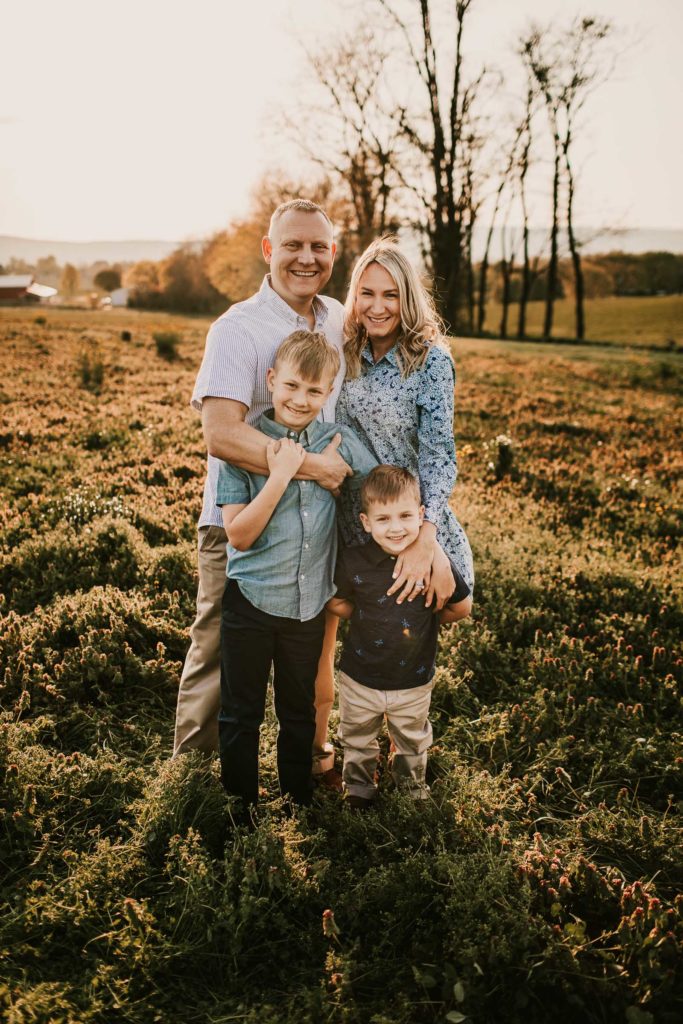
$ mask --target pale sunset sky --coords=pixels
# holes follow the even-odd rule
[[[293,172],[300,165],[272,113],[302,90],[305,60],[296,39],[329,40],[373,15],[373,0],[360,5],[323,0],[129,0],[106,5],[87,0],[2,0],[2,34],[0,40],[0,234],[57,240],[182,239],[206,236],[247,210],[250,190],[263,172],[275,166]],[[578,224],[683,228],[683,133],[681,125],[683,2],[676,0],[475,0],[464,46],[470,67],[497,65],[513,80],[511,55],[517,35],[533,20],[567,21],[579,13],[611,17],[620,30],[622,54],[613,77],[589,101],[577,154],[581,173]],[[547,224],[547,206],[539,193],[534,221]]]

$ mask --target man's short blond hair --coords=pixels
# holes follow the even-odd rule
[[[279,205],[271,215],[268,232],[269,237],[272,235],[273,229],[276,223],[281,219],[283,215],[290,211],[299,211],[309,213],[320,213],[330,226],[334,235],[334,227],[330,218],[323,208],[319,205],[312,201],[304,198],[295,198]]]
[[[285,338],[276,351],[273,365],[276,370],[280,362],[290,362],[308,382],[318,382],[328,377],[334,379],[339,371],[341,363],[339,350],[330,343],[323,333],[298,329]]]
[[[370,505],[374,503],[385,504],[394,502],[407,495],[414,499],[419,506],[421,502],[420,486],[418,480],[407,470],[403,468],[385,464],[377,466],[371,471],[363,482],[360,490],[361,506],[364,513],[368,513]]]

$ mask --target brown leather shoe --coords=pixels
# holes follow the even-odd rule
[[[342,775],[336,768],[332,767],[324,772],[314,775],[314,780],[316,784],[330,790],[337,792],[342,792]]]

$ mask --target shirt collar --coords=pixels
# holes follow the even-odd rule
[[[374,566],[380,566],[384,561],[395,562],[395,557],[384,551],[376,541],[371,537],[367,543],[360,548],[365,554],[368,561]]]
[[[381,364],[385,360],[395,367],[399,369],[396,354],[396,344],[375,363],[373,359],[371,346],[369,341],[367,341],[361,352],[361,358],[372,366]]]
[[[281,424],[276,423],[273,418],[273,410],[269,409],[261,415],[259,422],[259,429],[268,436],[275,439],[279,439],[287,437],[297,441],[305,446],[313,443],[320,429],[323,425],[316,420],[312,421],[305,429],[298,433]]]
[[[270,275],[266,273],[259,291],[259,297],[282,317],[294,326],[298,326],[301,317],[272,287]],[[324,302],[316,295],[313,300],[313,309],[317,326],[324,324],[328,315],[328,309]]]

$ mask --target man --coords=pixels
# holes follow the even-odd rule
[[[268,234],[262,241],[262,253],[270,270],[257,294],[230,307],[210,328],[192,399],[193,406],[200,411],[209,457],[203,509],[199,522],[197,615],[191,631],[191,644],[180,681],[176,719],[174,756],[195,748],[210,753],[218,748],[218,715],[220,704],[220,615],[226,575],[226,538],[220,511],[215,504],[219,459],[253,472],[267,474],[266,448],[268,439],[252,425],[271,404],[265,376],[280,342],[295,329],[320,330],[340,352],[341,366],[321,415],[324,422],[333,422],[337,397],[344,377],[343,340],[343,307],[335,300],[317,294],[330,279],[336,250],[331,221],[321,208],[308,200],[296,199],[279,206],[272,215]],[[334,697],[332,665],[336,620],[330,615],[316,687],[316,734],[314,744],[314,772],[327,785],[338,788],[341,779],[334,768],[334,752],[327,740],[328,720]],[[321,454],[307,454],[296,478],[315,481],[327,490],[335,491],[352,471],[337,451],[339,434]]]

